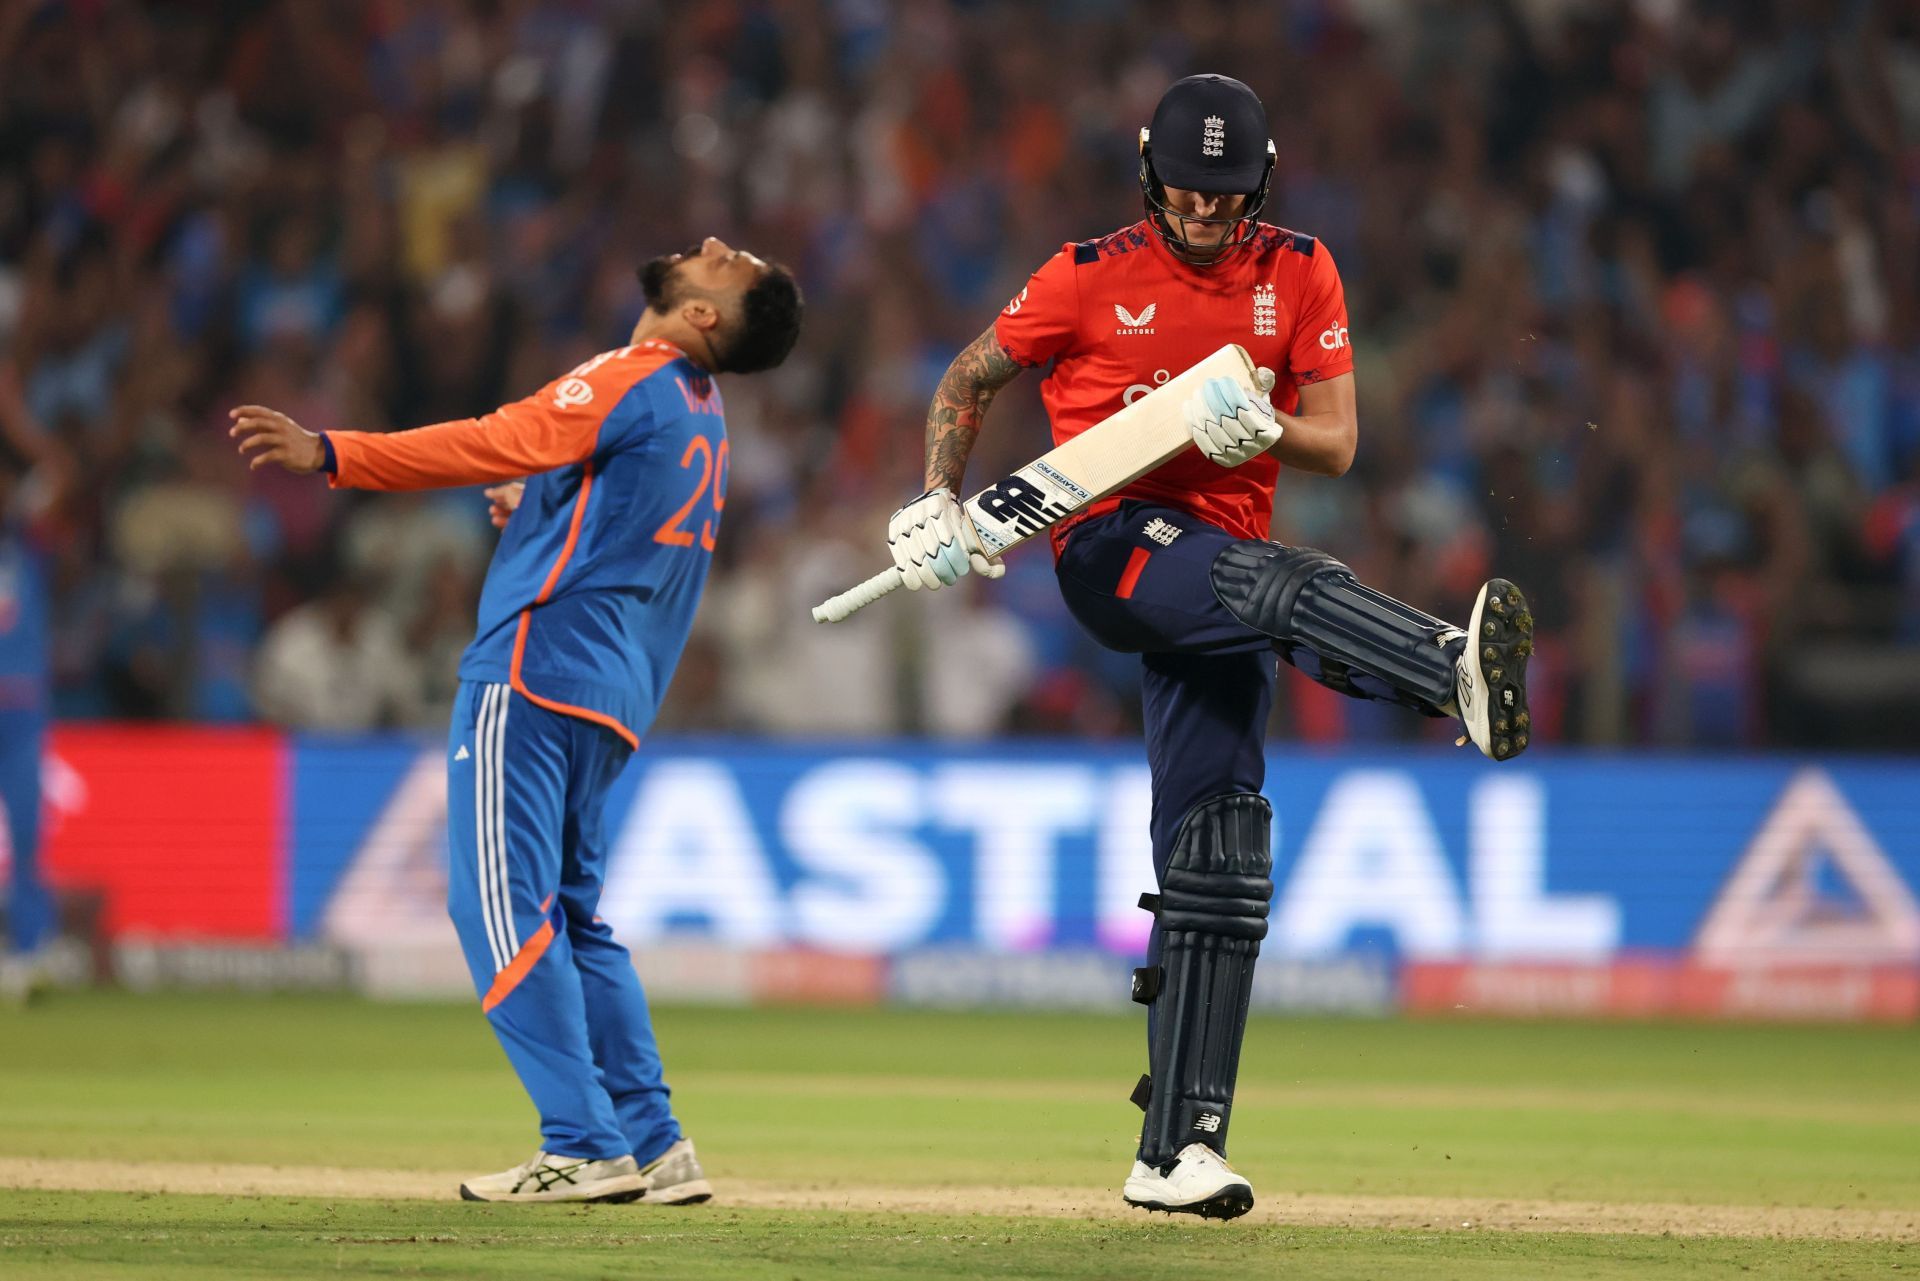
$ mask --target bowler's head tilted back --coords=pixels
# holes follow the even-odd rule
[[[730,449],[718,376],[775,368],[796,345],[804,307],[788,270],[710,237],[695,249],[650,260],[638,273],[648,302],[625,346],[594,356],[526,398],[477,417],[387,434],[331,429],[315,432],[262,405],[234,409],[232,433],[252,463],[326,475],[332,487],[398,491],[486,484],[502,534],[483,588],[475,639],[466,652],[448,744],[449,908],[488,1018],[541,1116],[541,1149],[520,1166],[464,1184],[468,1199],[702,1201],[712,1192],[672,1112],[644,995],[628,954],[595,913],[606,863],[605,796],[658,708],[690,630],[724,509]]]

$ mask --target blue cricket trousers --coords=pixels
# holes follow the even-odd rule
[[[0,804],[5,805],[10,869],[7,899],[8,943],[14,952],[33,953],[51,937],[57,925],[54,901],[39,875],[39,846],[42,811],[42,769],[46,716],[39,710],[0,711]]]
[[[603,883],[608,847],[605,826],[606,794],[631,753],[624,740],[600,726],[538,707],[503,684],[462,682],[449,734],[449,910],[489,1021],[539,1113],[544,1150],[591,1160],[631,1155],[645,1164],[680,1139],[643,990],[629,954],[595,914]]]

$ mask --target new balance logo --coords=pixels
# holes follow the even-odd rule
[[[1222,1122],[1222,1117],[1215,1113],[1202,1113],[1194,1123],[1194,1129],[1209,1133],[1214,1133],[1218,1131]]]
[[[1072,502],[1085,501],[1087,491],[1067,488],[1066,478],[1041,462],[1006,478],[976,496],[967,505],[980,537],[990,553],[996,553],[1021,538],[1028,537],[1072,513]],[[1056,493],[1052,485],[1061,487]]]
[[[1143,535],[1163,545],[1169,545],[1184,531],[1161,518],[1155,517],[1142,530]]]
[[[1150,335],[1155,332],[1151,326],[1157,311],[1157,303],[1150,303],[1137,315],[1115,303],[1114,310],[1120,326],[1116,332],[1122,335]]]
[[[462,744],[457,750],[453,758],[454,762],[461,762],[470,759],[470,754],[466,745]]]

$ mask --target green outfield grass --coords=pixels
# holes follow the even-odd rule
[[[1667,1203],[1920,1211],[1920,1042],[1911,1029],[1262,1020],[1249,1033],[1232,1153],[1267,1201],[1293,1194]],[[15,1191],[0,1216],[0,1275],[386,1275],[629,1276],[635,1264],[658,1276],[1638,1276],[1867,1276],[1920,1270],[1920,1245],[1856,1240],[1744,1240],[1588,1233],[1461,1232],[740,1209],[508,1208],[413,1202]],[[340,997],[58,995],[28,1011],[0,1013],[0,1156],[479,1172],[521,1160],[535,1143],[531,1112],[475,1007],[371,1004]],[[813,1186],[1118,1188],[1139,1117],[1124,1098],[1144,1059],[1139,1021],[1121,1016],[668,1009],[658,1019],[679,1109],[724,1197],[726,1179]]]
[[[1610,1281],[1665,1276],[1795,1279],[1897,1277],[1920,1264],[1920,1252],[1896,1246],[1819,1241],[1689,1240],[1606,1234],[1473,1234],[1153,1222],[1140,1224],[975,1217],[707,1210],[679,1213],[630,1207],[550,1208],[180,1196],[124,1198],[27,1192],[0,1214],[0,1272],[43,1278],[143,1277],[194,1281],[212,1276],[286,1277],[358,1275],[478,1278],[653,1278],[773,1281],[915,1277],[1229,1279],[1284,1276],[1323,1280],[1580,1277]]]

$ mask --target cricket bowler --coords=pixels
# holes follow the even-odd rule
[[[1244,346],[1271,395],[1253,395],[1234,378],[1211,377],[1183,405],[1194,448],[1053,527],[1057,579],[1072,614],[1102,646],[1142,655],[1144,729],[1152,783],[1151,844],[1158,891],[1141,899],[1154,918],[1146,967],[1134,972],[1134,998],[1148,1007],[1149,1069],[1132,1096],[1146,1114],[1139,1149],[1122,1194],[1133,1206],[1231,1219],[1252,1209],[1252,1186],[1225,1161],[1236,1075],[1259,943],[1267,932],[1272,863],[1263,742],[1281,657],[1343,695],[1393,701],[1432,717],[1458,717],[1475,746],[1498,761],[1523,752],[1530,738],[1525,681],[1533,621],[1516,586],[1497,577],[1482,586],[1464,630],[1370,589],[1328,553],[1269,541],[1276,477],[1282,465],[1336,478],[1350,467],[1357,440],[1352,350],[1342,283],[1324,243],[1260,220],[1276,160],[1263,106],[1246,84],[1216,74],[1175,82],[1140,135],[1139,177],[1147,216],[1121,231],[1062,247],[948,369],[929,409],[924,493],[892,516],[887,541],[904,586],[937,590],[967,572],[1004,573],[967,528],[958,495],[980,423],[995,394],[1023,369],[1049,365],[1041,390],[1056,444],[1082,433],[1230,342]]]
[[[597,356],[525,399],[483,416],[389,434],[306,430],[280,412],[252,404],[232,410],[232,434],[255,468],[271,463],[297,473],[325,472],[333,488],[408,490],[492,483],[493,521],[504,529],[483,586],[476,637],[464,655],[448,744],[449,908],[487,1018],[540,1115],[541,1149],[516,1168],[465,1182],[462,1197],[486,1201],[706,1201],[712,1191],[673,1113],[645,997],[629,955],[596,913],[608,854],[603,814],[609,789],[654,716],[685,643],[708,570],[725,499],[729,449],[717,374],[769,370],[784,361],[800,333],[803,300],[790,272],[710,237],[698,249],[652,260],[640,270],[647,303],[627,346]]]

